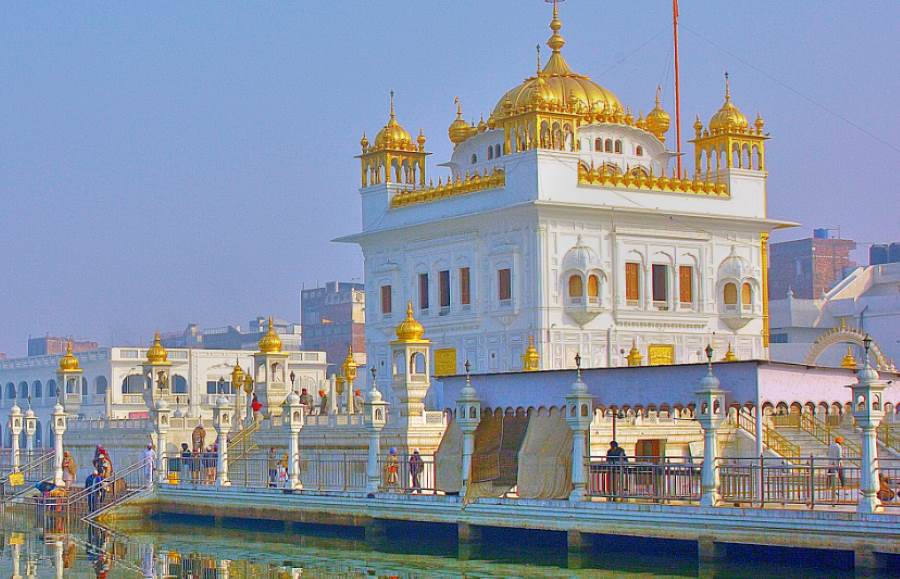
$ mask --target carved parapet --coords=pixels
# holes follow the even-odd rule
[[[411,189],[397,192],[391,200],[391,208],[397,208],[420,203],[428,203],[451,197],[463,195],[474,192],[500,188],[505,187],[505,171],[496,167],[491,174],[485,170],[483,174],[466,175],[463,179],[459,177],[455,180],[449,180],[445,183],[439,180],[438,184],[418,189]]]
[[[696,176],[692,179],[674,177],[656,176],[633,170],[624,174],[611,169],[607,164],[596,168],[580,162],[578,170],[578,183],[582,185],[637,190],[655,191],[724,197],[731,197],[726,183],[703,180]]]

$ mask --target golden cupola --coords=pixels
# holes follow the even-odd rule
[[[596,83],[587,76],[579,74],[573,71],[563,56],[561,50],[566,42],[559,32],[562,26],[559,16],[557,3],[554,2],[552,19],[550,23],[552,34],[546,43],[553,53],[543,69],[539,68],[536,75],[528,78],[520,84],[506,92],[499,100],[490,118],[496,120],[515,115],[535,107],[555,109],[573,109],[588,118],[603,111],[621,109],[622,105],[614,93]]]
[[[418,342],[425,341],[424,336],[425,330],[421,323],[414,318],[412,301],[409,301],[407,307],[406,318],[397,326],[395,330],[398,342]]]
[[[58,368],[58,372],[81,372],[81,370],[78,358],[74,356],[72,349],[72,342],[68,341],[66,345],[66,350],[65,355],[60,358]]]
[[[373,143],[370,143],[364,132],[360,141],[361,153],[358,157],[361,161],[361,187],[366,188],[370,186],[395,183],[404,185],[425,187],[425,159],[428,154],[425,150],[426,137],[421,129],[416,139],[397,121],[394,104],[394,94],[391,90],[389,117],[388,121],[376,135]]]
[[[282,342],[275,329],[273,319],[270,315],[268,319],[268,332],[258,341],[258,348],[260,353],[268,354],[273,353],[280,353],[282,350]]]
[[[725,83],[725,100],[721,108],[712,117],[709,122],[709,127],[710,133],[714,134],[724,132],[741,132],[748,128],[749,123],[746,117],[731,100],[730,89],[730,81],[726,72]]]
[[[477,129],[468,123],[463,118],[460,100],[457,96],[454,100],[457,107],[456,117],[450,125],[448,129],[448,136],[450,140],[455,146],[463,142],[473,135],[477,133]]]
[[[527,372],[535,371],[539,370],[540,355],[535,345],[534,337],[529,335],[529,341],[528,346],[525,352],[522,356],[523,370]]]
[[[648,114],[644,121],[645,128],[662,142],[665,142],[665,133],[669,130],[671,122],[670,116],[661,106],[661,86],[658,86],[656,91],[655,106]]]
[[[353,383],[357,376],[357,371],[358,365],[355,361],[353,355],[352,344],[348,348],[348,353],[341,367],[342,371],[342,375],[346,380],[348,382]]]
[[[154,340],[152,346],[147,350],[146,359],[147,363],[157,365],[168,364],[168,353],[164,346],[161,343],[160,333],[157,331],[154,336]]]

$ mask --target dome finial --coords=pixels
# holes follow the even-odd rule
[[[725,101],[729,103],[731,99],[730,90],[730,83],[729,74],[726,70],[724,74],[725,80]]]
[[[563,0],[545,0],[553,3],[553,16],[549,26],[553,32],[550,38],[547,42],[548,45],[554,53],[558,53],[565,43],[564,38],[558,33],[562,26],[561,20],[559,18],[558,3]]]
[[[454,97],[454,103],[456,104],[457,112],[457,119],[462,119],[462,113],[461,102],[458,96]]]
[[[394,92],[392,89],[389,94],[390,94],[390,119],[395,119],[394,98]]]
[[[662,89],[661,85],[658,84],[656,89],[655,102],[656,107],[659,108],[661,105],[661,93]]]

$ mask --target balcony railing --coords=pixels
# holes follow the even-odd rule
[[[419,455],[419,461],[411,461],[411,455],[380,455],[379,460],[379,470],[381,477],[380,491],[395,492],[417,494],[437,494],[434,455]]]
[[[639,499],[657,501],[699,501],[701,490],[701,464],[688,462],[683,459],[659,457],[640,457],[634,462],[612,462],[603,457],[591,457],[588,467],[588,477],[587,494],[591,497],[600,497],[608,499]]]

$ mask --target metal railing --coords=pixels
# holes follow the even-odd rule
[[[19,470],[6,473],[0,480],[0,500],[5,502],[19,496],[23,493],[31,490],[34,484],[53,478],[55,464],[54,459],[56,453],[52,450],[43,452],[35,458],[20,466]],[[22,484],[12,484],[15,480],[11,481],[11,475],[18,474],[22,475],[20,480]]]
[[[659,457],[641,457],[634,461],[612,462],[603,457],[591,457],[588,466],[588,476],[587,493],[588,497],[601,497],[609,499],[642,499],[660,502],[669,501],[699,501],[701,490],[701,472],[702,464],[690,462],[682,459]]]
[[[410,461],[412,455],[379,455],[379,471],[381,476],[380,491],[395,492],[415,494],[437,494],[436,485],[435,459],[433,455],[419,455],[419,461]]]
[[[798,459],[800,456],[800,447],[792,442],[772,428],[767,427],[764,423],[763,428],[763,444],[771,450],[783,457],[790,459]],[[737,413],[736,426],[746,431],[756,438],[756,422],[754,418],[742,410]]]
[[[258,420],[254,420],[248,424],[239,432],[228,441],[228,454],[235,459],[241,458],[250,454],[256,447],[253,440],[253,434],[259,430],[260,424]]]
[[[810,413],[800,413],[799,428],[811,435],[820,442],[826,445],[831,445],[835,438],[839,437],[843,438],[843,452],[845,457],[857,458],[861,456],[861,450],[859,445],[846,437],[840,434]]]
[[[860,470],[858,459],[844,459],[840,461],[832,459],[811,456],[807,458],[788,461],[776,458],[733,458],[719,459],[716,466],[720,483],[720,495],[723,502],[728,503],[764,506],[768,504],[788,505],[793,504],[807,505],[810,509],[820,505],[857,504]]]
[[[877,428],[877,438],[880,443],[889,448],[897,452],[900,452],[900,425],[884,422]]]

